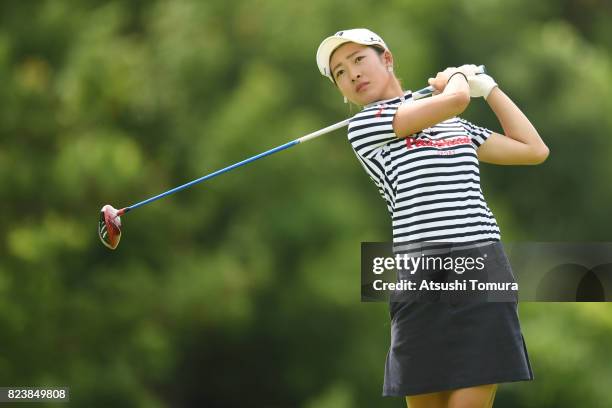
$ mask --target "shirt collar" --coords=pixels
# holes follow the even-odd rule
[[[406,91],[403,92],[405,93],[401,96],[373,102],[364,106],[363,105],[363,109],[369,108],[382,104],[394,102],[395,100],[403,102],[406,101],[404,100],[409,98],[412,93],[411,89]]]

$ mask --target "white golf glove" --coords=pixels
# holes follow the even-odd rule
[[[479,72],[479,68],[475,65],[471,64],[466,64],[459,67],[450,67],[446,68],[443,72],[449,78],[456,73],[460,73],[465,76],[466,80],[470,77],[475,75]]]
[[[460,67],[449,67],[444,70],[443,73],[449,78],[454,74],[458,72],[461,73],[467,78],[476,74],[477,69],[475,65],[464,65]]]
[[[486,100],[493,88],[498,86],[492,77],[486,74],[478,74],[474,75],[468,76],[468,82],[470,89],[470,97],[482,97]]]
[[[475,75],[479,70],[479,69],[476,65],[472,64],[466,64],[457,68],[458,71],[462,73],[468,78]]]

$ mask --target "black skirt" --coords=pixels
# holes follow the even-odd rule
[[[534,380],[525,342],[520,327],[517,301],[481,301],[467,302],[462,300],[457,302],[451,301],[416,301],[390,302],[391,332],[391,344],[386,358],[383,396],[406,396],[488,384]],[[504,274],[515,279],[501,241],[467,250],[463,253],[472,256],[485,255],[487,268],[497,270],[497,275]]]

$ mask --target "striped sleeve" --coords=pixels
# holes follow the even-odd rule
[[[493,132],[486,128],[475,125],[468,121],[462,118],[457,118],[469,136],[472,143],[477,150],[490,136]]]
[[[360,156],[367,159],[371,158],[375,155],[377,150],[389,142],[397,139],[392,126],[394,117],[400,104],[395,104],[391,105],[384,105],[366,109],[363,110],[350,119],[348,127],[348,139],[356,153]]]
[[[370,159],[363,158],[356,154],[358,159],[370,178],[376,186],[380,195],[385,201],[390,215],[392,215],[393,210],[392,197],[389,187],[389,183],[385,173],[384,166],[381,159],[378,154]]]

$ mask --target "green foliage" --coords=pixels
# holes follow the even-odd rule
[[[124,239],[116,253],[107,251],[94,235],[98,209],[107,202],[122,207],[340,120],[358,110],[344,105],[340,94],[317,71],[314,56],[320,40],[339,29],[366,26],[381,34],[396,55],[397,71],[406,89],[419,89],[438,69],[465,63],[485,64],[500,85],[528,115],[552,150],[549,159],[539,167],[482,166],[483,189],[506,240],[606,241],[609,237],[608,214],[612,119],[609,81],[612,76],[610,5],[604,1],[448,0],[373,3],[340,1],[95,1],[3,2],[0,6],[0,308],[1,338],[0,385],[71,386],[72,405],[89,407],[244,406],[327,408],[403,406],[403,400],[381,399],[383,367],[389,340],[387,305],[359,303],[360,242],[390,240],[386,206],[356,160],[342,131],[248,166],[124,216]],[[612,375],[608,343],[612,332],[610,304],[521,304],[521,319],[536,377],[535,383],[502,385],[496,407],[597,407],[612,403],[606,387]],[[482,101],[473,101],[465,118],[501,132],[498,122]]]

